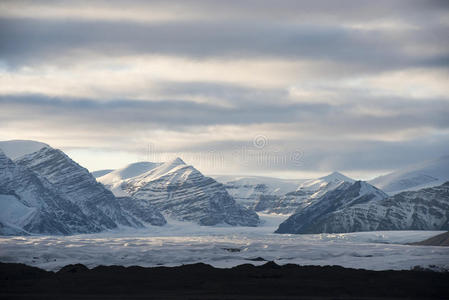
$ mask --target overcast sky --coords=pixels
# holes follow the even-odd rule
[[[128,163],[143,160],[165,160],[178,155],[208,174],[253,174],[304,178],[339,170],[357,178],[365,179],[414,163],[449,154],[449,1],[382,0],[376,1],[297,1],[247,0],[235,1],[209,0],[149,1],[1,1],[0,5],[0,140],[29,139],[42,141],[61,149],[90,170],[119,167]]]

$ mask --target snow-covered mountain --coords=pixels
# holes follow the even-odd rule
[[[118,196],[132,196],[133,202],[128,204],[138,211],[146,208],[150,203],[166,214],[177,219],[196,222],[202,225],[214,225],[222,223],[231,225],[252,226],[257,226],[259,222],[257,214],[250,210],[238,205],[228,193],[223,185],[211,178],[204,176],[192,166],[186,164],[179,158],[159,165],[152,165],[148,171],[133,177],[121,178],[113,172],[97,179],[107,186]]]
[[[360,231],[393,230],[449,230],[449,181],[442,185],[434,187],[422,189],[417,191],[409,191],[400,193],[378,201],[373,201],[363,204],[357,204],[334,211],[315,221],[313,228],[309,229],[308,232],[319,232],[340,233]]]
[[[323,195],[314,200],[312,204],[304,208],[299,209],[278,227],[276,233],[313,233],[334,232],[332,228],[328,227],[325,221],[332,213],[357,204],[361,204],[369,202],[377,202],[388,197],[385,193],[373,186],[363,181],[357,181],[353,183],[346,181],[342,181],[333,189],[327,192]]]
[[[101,182],[117,196],[125,197],[129,195],[121,188],[121,184],[127,179],[138,176],[151,170],[161,165],[163,163],[145,162],[135,162],[137,163],[132,163],[122,168],[112,171],[108,173],[103,176],[97,178],[99,182]]]
[[[71,202],[78,206],[88,218],[99,227],[105,229],[110,229],[115,228],[119,225],[135,227],[141,227],[142,225],[137,219],[122,210],[119,203],[114,195],[94,178],[87,170],[72,160],[65,154],[61,151],[50,147],[45,147],[37,151],[26,155],[16,160],[17,164],[27,168],[49,181],[52,185],[65,195]]]
[[[312,192],[323,191],[328,191],[333,189],[339,185],[343,182],[348,182],[352,183],[356,181],[338,172],[334,172],[326,176],[316,179],[312,179],[305,182],[299,186],[297,190],[312,191]]]
[[[403,170],[396,171],[386,175],[380,176],[370,181],[369,182],[379,188],[392,195],[403,191],[416,190],[427,187],[430,187],[440,185],[449,180],[449,155],[435,160],[429,161],[423,163],[417,164]]]
[[[298,185],[306,180],[284,179],[270,177],[254,176],[241,176],[219,175],[217,176],[211,176],[216,180],[224,185],[229,194],[234,198],[236,202],[248,208],[253,208],[260,199],[260,197],[280,197],[289,192],[297,190]]]
[[[29,140],[11,140],[7,141],[0,141],[0,148],[6,156],[13,160],[14,160],[24,155],[32,153],[37,151],[45,147],[49,147],[49,145],[41,142]]]
[[[78,206],[74,204],[68,199],[59,190],[46,180],[27,168],[17,164],[10,159],[0,149],[0,235],[9,235],[33,233],[38,234],[67,234],[97,232],[101,230],[101,226],[92,222],[81,210]]]
[[[290,214],[294,212],[298,209],[301,209],[310,205],[326,193],[335,189],[345,182],[350,183],[354,183],[354,180],[338,172],[334,172],[321,178],[308,180],[304,182],[297,187],[296,191],[290,192],[282,196],[275,197],[264,195],[260,197],[254,208],[257,211],[262,211],[272,213]]]

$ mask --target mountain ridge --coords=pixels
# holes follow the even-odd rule
[[[277,233],[343,233],[361,231],[392,230],[449,230],[449,181],[442,185],[430,188],[426,188],[416,191],[407,191],[380,199],[368,199],[368,201],[357,202],[353,202],[348,205],[321,212],[318,216],[312,215],[315,219],[311,220],[307,208],[293,215],[278,227]],[[328,199],[335,195],[329,194]]]
[[[257,226],[259,222],[257,214],[239,205],[235,201],[228,193],[222,184],[217,182],[212,178],[204,176],[192,166],[188,165],[180,158],[175,158],[135,177],[125,179],[112,186],[99,177],[99,182],[104,182],[117,196],[122,195],[132,196],[135,200],[133,204],[136,210],[145,208],[146,205],[150,203],[166,214],[179,220],[191,221],[208,226],[224,223],[235,226]]]
[[[283,222],[279,226],[275,233],[321,233],[328,232],[328,228],[322,225],[322,220],[327,218],[327,215],[353,205],[358,204],[385,199],[389,196],[375,187],[363,181],[355,181],[354,183],[343,181],[340,185],[319,197],[311,204],[304,208],[298,208],[296,212]]]

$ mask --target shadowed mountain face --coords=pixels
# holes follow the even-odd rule
[[[73,203],[80,207],[83,212],[99,227],[105,229],[109,229],[116,228],[118,224],[128,226],[142,226],[139,221],[122,211],[121,207],[114,195],[101,184],[97,182],[93,176],[85,169],[72,160],[60,150],[54,149],[49,147],[45,147],[38,151],[27,155],[17,160],[17,164],[25,167],[31,170],[47,180],[56,188],[64,194]]]
[[[0,264],[0,299],[158,299],[337,299],[395,299],[399,298],[416,299],[445,299],[449,297],[447,286],[449,279],[449,273],[413,271],[370,271],[358,269],[348,269],[336,266],[321,267],[317,266],[277,265],[271,261],[259,267],[247,264],[228,269],[219,269],[203,264],[186,265],[172,268],[162,267],[154,268],[107,266],[100,266],[90,270],[82,265],[70,265],[63,268],[58,273],[49,272],[36,268],[18,264]]]
[[[103,230],[117,228],[118,226],[143,227],[143,223],[149,223],[153,225],[162,225],[166,223],[164,217],[152,206],[148,206],[136,216],[129,212],[129,199],[118,199],[85,169],[72,160],[61,151],[39,143],[39,150],[25,155],[13,161],[0,151],[0,234],[4,235],[39,234],[70,234],[99,232]],[[37,144],[32,144],[33,148]]]
[[[354,183],[346,182],[341,183],[337,188],[326,193],[322,196],[316,199],[314,203],[302,209],[298,209],[298,211],[281,224],[275,233],[331,233],[336,231],[329,227],[325,221],[330,214],[353,205],[366,203],[372,201],[378,201],[387,197],[387,195],[381,191],[365,182],[358,181]]]
[[[78,206],[74,204],[62,193],[44,178],[24,167],[15,163],[7,157],[0,150],[0,206],[1,210],[0,215],[0,234],[7,235],[11,235],[31,233],[50,234],[63,234],[97,232],[101,230],[101,227],[91,221],[82,211]]]
[[[449,230],[449,182],[442,185],[417,191],[402,192],[393,196],[381,198],[374,198],[368,201],[351,202],[350,205],[324,210],[320,208],[322,205],[301,211],[293,215],[279,226],[278,233],[319,233],[323,232],[334,233],[339,233],[361,231],[388,230]],[[329,192],[326,197],[334,202],[338,195]],[[342,196],[350,196],[350,190],[342,190]],[[318,204],[324,203],[322,198]]]
[[[134,207],[133,211],[137,212],[149,205],[153,205],[161,211],[174,218],[185,221],[191,221],[208,226],[223,223],[236,226],[258,226],[259,219],[256,213],[237,204],[222,185],[210,177],[206,177],[193,167],[186,164],[178,158],[169,162],[160,165],[156,165],[149,170],[133,177],[128,177],[121,179],[111,173],[98,179],[119,196],[127,195],[132,197],[134,201],[130,206]]]
[[[329,216],[323,223],[337,232],[367,231],[380,230],[449,230],[449,182],[439,186],[415,191],[403,192],[379,201],[359,205],[355,205],[336,212]]]

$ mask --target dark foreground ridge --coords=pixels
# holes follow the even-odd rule
[[[421,271],[374,271],[351,269],[335,266],[305,266],[289,265],[279,266],[271,261],[258,267],[247,264],[228,269],[219,269],[202,263],[175,267],[157,267],[153,268],[110,266],[100,266],[90,270],[82,265],[68,265],[56,273],[21,264],[10,264],[0,263],[0,299],[380,299],[414,298],[419,299],[449,299],[449,273],[441,273]]]

